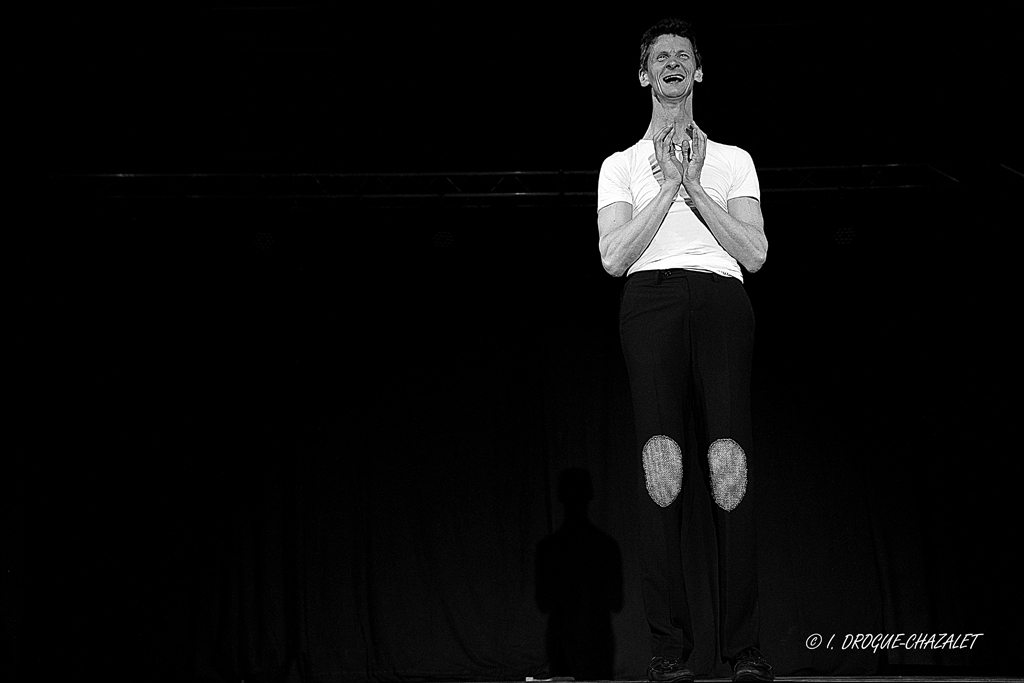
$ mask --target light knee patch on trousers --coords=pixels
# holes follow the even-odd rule
[[[747,464],[744,451],[733,439],[720,439],[712,443],[709,449],[708,458],[711,474],[712,494],[717,505],[727,511],[732,511],[737,507],[744,497],[747,486]]]
[[[673,439],[663,435],[658,435],[650,438],[643,448],[642,458],[647,491],[654,502],[661,507],[667,507],[675,500],[681,490],[683,470],[681,449]]]

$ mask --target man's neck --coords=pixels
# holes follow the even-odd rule
[[[652,96],[652,114],[651,121],[643,139],[653,139],[661,130],[670,125],[674,125],[673,141],[678,144],[690,138],[689,128],[693,120],[692,109],[692,95],[678,102],[661,102]]]

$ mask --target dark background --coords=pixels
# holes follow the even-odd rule
[[[11,442],[4,479],[4,667],[23,676],[102,674],[107,680],[521,680],[525,677],[641,678],[649,657],[630,514],[635,480],[628,386],[617,340],[617,281],[600,270],[593,203],[555,198],[354,197],[329,191],[337,175],[537,171],[594,173],[606,155],[635,143],[647,127],[650,100],[636,82],[639,35],[665,11],[575,11],[518,4],[474,10],[259,6],[76,10],[26,19],[10,53],[16,120],[4,234]],[[754,398],[764,650],[780,675],[1021,674],[1018,571],[1018,361],[1012,341],[1023,163],[1012,98],[1019,65],[1006,16],[975,10],[918,15],[862,6],[857,12],[695,12],[706,78],[695,98],[695,118],[713,139],[749,150],[763,178],[769,260],[746,284],[758,319]],[[728,676],[713,647],[713,539],[697,524],[687,531],[686,567],[699,645],[690,663],[699,675]],[[983,633],[972,650],[866,651],[840,647],[847,633]],[[687,502],[696,521],[710,522],[706,492],[690,484]],[[889,182],[861,171],[888,163],[907,170],[913,182]],[[832,650],[805,645],[814,633],[836,637]]]

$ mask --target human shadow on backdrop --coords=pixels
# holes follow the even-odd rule
[[[557,495],[564,509],[564,520],[560,528],[538,542],[536,556],[536,599],[539,609],[548,615],[546,634],[546,652],[551,676],[570,676],[580,680],[610,680],[614,678],[614,658],[615,646],[611,615],[621,611],[623,604],[622,555],[617,542],[590,521],[587,510],[594,493],[591,475],[584,467],[573,467],[560,472]]]

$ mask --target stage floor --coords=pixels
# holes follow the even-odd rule
[[[930,676],[923,675],[905,676],[884,675],[868,676],[777,676],[774,681],[790,683],[1014,683],[1024,681],[1024,677],[1004,676],[961,676],[945,674]],[[649,683],[645,679],[608,681],[576,681],[573,683]],[[696,678],[697,683],[732,683],[730,678]],[[532,683],[547,683],[552,680],[556,683],[564,683],[573,679],[533,679]],[[524,683],[524,681],[508,681],[500,683]]]

